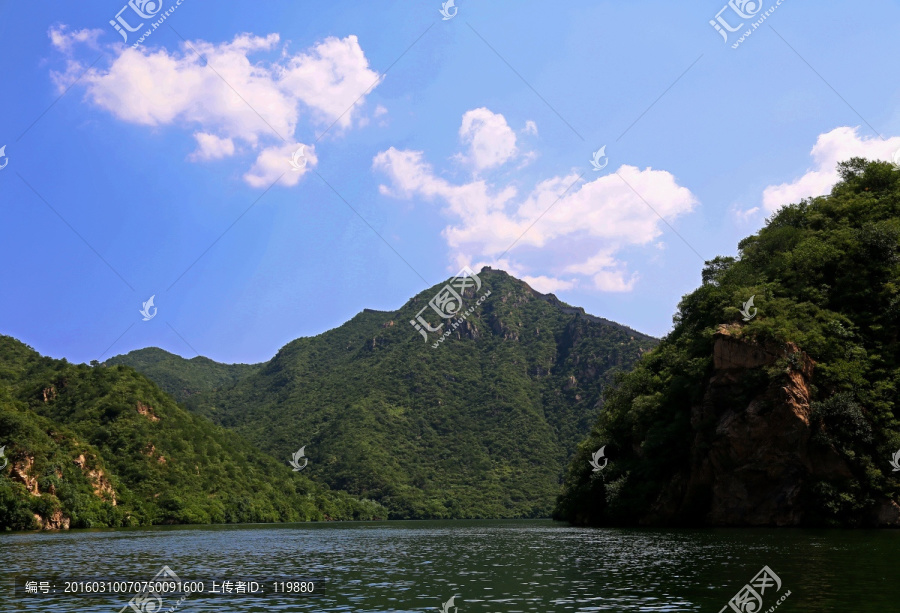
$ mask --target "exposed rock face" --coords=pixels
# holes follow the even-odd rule
[[[35,475],[34,456],[26,455],[21,459],[11,464],[9,476],[13,481],[23,484],[30,495],[36,497],[49,496],[55,501],[56,487],[50,483],[44,493],[40,489],[38,479]],[[108,502],[113,506],[117,506],[116,493],[111,482],[102,469],[98,467],[91,468],[84,454],[80,454],[72,461],[87,478],[93,487],[94,495]],[[48,518],[37,513],[33,514],[35,525],[42,530],[69,530],[71,520],[63,514],[62,510],[56,509]],[[58,468],[53,474],[59,479],[63,479],[63,474]]]
[[[644,522],[649,524],[682,523],[737,526],[788,526],[800,524],[804,518],[803,492],[805,486],[823,477],[852,478],[852,472],[836,450],[811,444],[810,409],[810,385],[816,364],[795,345],[763,346],[734,338],[735,327],[721,326],[716,335],[713,354],[714,372],[706,384],[702,401],[691,409],[691,422],[695,432],[690,468],[676,476],[662,493]],[[770,384],[753,387],[753,372],[786,357],[790,365],[785,373]],[[900,526],[900,507],[886,500],[870,520],[873,525]]]
[[[159,417],[155,415],[152,407],[143,403],[143,402],[138,401],[137,405],[137,409],[138,413],[147,417],[153,422],[159,422]]]
[[[27,455],[24,459],[13,464],[10,471],[10,478],[13,480],[23,484],[32,496],[40,496],[37,478],[32,475],[32,470],[34,462],[34,458]]]
[[[64,516],[61,510],[57,510],[48,518],[44,518],[38,514],[34,514],[34,519],[40,530],[68,530],[70,526],[70,518]]]
[[[94,493],[98,497],[112,504],[113,506],[117,506],[116,494],[109,479],[101,468],[97,468],[91,469],[87,468],[87,462],[84,455],[80,454],[74,461],[74,462],[88,478],[91,483]]]
[[[501,337],[505,340],[518,341],[519,339],[519,333],[515,330],[513,326],[504,322],[499,317],[493,316],[489,319],[489,324],[494,334]]]
[[[97,468],[86,473],[92,483],[94,492],[96,496],[111,503],[112,507],[117,505],[116,494],[111,483],[102,469]]]
[[[14,463],[11,467],[10,478],[24,485],[30,495],[37,497],[41,496],[37,477],[33,476],[34,457],[27,455],[23,459]],[[37,528],[43,530],[68,530],[70,525],[70,518],[64,516],[61,510],[56,510],[50,517],[46,518],[36,513],[33,515]],[[48,493],[55,496],[55,488],[51,485]]]
[[[468,320],[463,320],[459,325],[455,332],[456,338],[464,338],[476,339],[480,338],[480,334],[475,323]]]

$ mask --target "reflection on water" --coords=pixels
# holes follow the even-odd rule
[[[150,579],[166,564],[181,577],[217,580],[239,577],[291,576],[324,578],[315,588],[319,596],[257,599],[192,595],[177,608],[178,612],[340,612],[437,611],[453,595],[458,613],[710,611],[716,613],[766,564],[778,575],[791,595],[778,612],[887,613],[900,610],[900,531],[724,530],[603,530],[574,528],[548,521],[458,521],[186,527],[0,535],[2,557],[0,602],[9,610],[51,612],[118,612],[131,597],[14,599],[9,585],[15,576],[28,574]],[[178,600],[173,597],[159,612],[145,609],[145,613],[163,613]],[[776,603],[767,590],[764,611]]]

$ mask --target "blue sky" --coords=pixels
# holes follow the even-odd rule
[[[42,7],[2,0],[0,6],[0,146],[5,146],[0,173],[0,330],[52,356],[85,362],[148,346],[230,362],[266,361],[287,341],[336,327],[366,307],[390,310],[468,264],[496,266],[593,313],[657,336],[667,333],[678,299],[698,285],[703,259],[735,253],[737,241],[757,230],[776,206],[829,190],[836,161],[858,155],[887,160],[900,146],[900,81],[890,78],[900,7],[885,1],[811,3],[791,0],[678,3],[666,2],[457,2],[442,20],[441,2],[311,3],[272,1],[256,5],[164,0],[161,5],[135,0],[148,19],[120,0]],[[118,16],[131,27],[145,23],[125,41],[109,22]],[[726,43],[709,22],[718,16],[735,30]],[[144,322],[138,310],[152,294],[158,315]],[[131,47],[167,10],[172,12],[137,48]],[[592,154],[605,145],[604,169],[592,169]],[[289,162],[303,144],[299,171]]]

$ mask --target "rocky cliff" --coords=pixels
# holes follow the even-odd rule
[[[757,233],[738,242],[736,256],[720,256],[706,262],[699,287],[680,299],[671,332],[627,374],[606,390],[600,416],[572,460],[554,516],[577,523],[760,526],[900,526],[900,243],[900,174],[889,164],[856,158],[838,164],[839,183],[825,196],[781,207]],[[599,469],[590,463],[601,450],[608,464]]]
[[[820,443],[816,436],[816,426],[811,419],[811,386],[815,376],[815,362],[794,344],[757,343],[739,338],[739,326],[722,326],[716,333],[713,348],[713,372],[705,385],[701,401],[691,407],[691,425],[695,433],[691,448],[689,467],[674,476],[642,521],[647,524],[677,523],[728,526],[787,526],[803,524],[808,502],[806,494],[814,484],[824,479],[848,482],[854,478],[851,469],[833,445]],[[863,522],[868,525],[900,526],[900,506],[884,498]],[[762,371],[773,368],[777,371],[761,378]],[[788,365],[779,370],[779,363]]]
[[[684,424],[685,438],[690,441],[682,460],[676,455],[668,465],[677,467],[658,483],[657,493],[638,509],[623,505],[622,500],[642,486],[636,478],[659,452],[651,437],[627,449],[615,443],[605,445],[605,455],[612,464],[604,473],[578,466],[578,457],[572,469],[581,473],[578,486],[569,482],[556,516],[581,524],[628,524],[682,526],[797,526],[822,524],[823,491],[856,491],[861,470],[850,461],[856,455],[839,444],[858,424],[838,421],[813,401],[816,379],[816,362],[794,343],[761,342],[745,335],[741,324],[720,325],[713,335],[710,371],[694,394],[696,400],[684,409],[690,420]],[[900,505],[886,496],[869,497],[852,524],[861,527],[900,527]],[[646,396],[633,399],[630,410],[639,413],[645,409]],[[565,508],[566,501],[574,501],[577,506]],[[600,446],[598,441],[587,448]]]

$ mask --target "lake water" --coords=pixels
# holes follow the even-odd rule
[[[768,611],[789,590],[791,595],[775,610],[782,612],[894,613],[900,610],[900,531],[581,529],[549,521],[398,522],[179,527],[52,533],[0,534],[0,549],[3,611],[78,612],[119,612],[132,595],[89,597],[63,595],[15,598],[10,587],[16,576],[99,577],[109,580],[151,578],[166,565],[182,579],[201,579],[208,591],[214,581],[258,577],[316,578],[314,596],[246,597],[191,594],[175,609],[179,612],[339,612],[440,611],[444,603],[456,596],[447,613],[694,611],[718,613],[754,576],[767,565],[783,583],[777,592],[773,582],[764,590],[762,611]],[[166,594],[161,605],[152,601],[138,609],[144,613],[165,613],[178,602],[178,597]],[[741,613],[758,613],[751,598]]]

